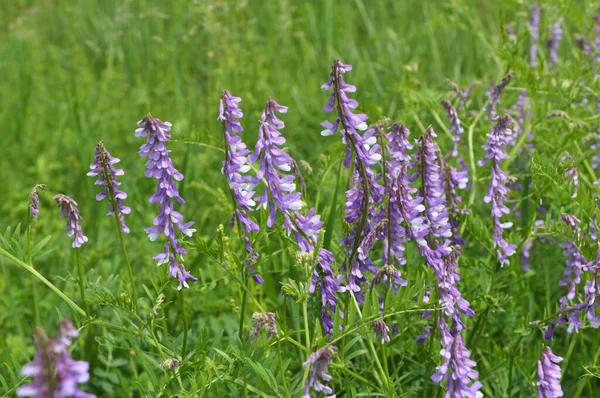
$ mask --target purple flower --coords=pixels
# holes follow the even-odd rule
[[[487,94],[489,99],[489,102],[483,109],[484,112],[489,112],[490,119],[493,120],[496,118],[497,112],[497,106],[500,100],[500,98],[505,88],[510,82],[513,76],[513,72],[510,72],[502,78],[501,81],[490,90],[489,90]]]
[[[432,325],[428,325],[424,328],[423,333],[414,341],[418,344],[421,344],[425,342],[430,335],[432,329]]]
[[[574,161],[570,154],[566,153],[562,155],[562,161],[566,166],[564,173],[564,177],[568,188],[573,191],[572,198],[576,198],[578,192],[579,180],[578,171]],[[593,183],[596,185],[600,184],[600,180]]]
[[[558,54],[558,47],[563,35],[562,22],[562,17],[552,27],[552,32],[551,37],[547,40],[546,45],[549,51],[550,56],[549,61],[550,66],[556,65],[559,63]]]
[[[385,344],[386,342],[390,342],[389,332],[390,330],[385,321],[381,320],[376,320],[372,322],[372,327],[375,333],[377,339],[381,340],[381,344]]]
[[[254,323],[252,328],[249,333],[249,337],[253,338],[257,337],[261,330],[265,330],[267,334],[267,339],[271,339],[272,336],[277,335],[276,318],[276,314],[271,312],[262,313],[258,312],[254,312],[252,316]]]
[[[123,200],[127,198],[127,194],[119,189],[120,183],[116,177],[124,175],[123,169],[115,169],[114,164],[120,162],[120,159],[112,157],[104,145],[103,141],[100,141],[96,147],[95,160],[90,166],[91,171],[86,174],[89,176],[99,176],[95,183],[97,185],[102,185],[102,191],[95,197],[99,202],[108,196],[113,196],[117,207],[117,211],[121,226],[122,231],[126,233],[131,232],[125,223],[124,215],[131,213],[131,208],[123,204]],[[109,197],[109,211],[107,215],[114,215],[113,202]]]
[[[311,363],[311,366],[308,378],[306,381],[303,398],[310,398],[310,388],[317,392],[322,392],[326,394],[332,394],[332,389],[329,387],[322,384],[320,380],[329,381],[333,378],[327,373],[327,367],[337,353],[336,347],[332,346],[325,346],[310,355],[306,362],[302,363],[305,367]],[[331,395],[327,398],[335,398],[335,395]]]
[[[457,286],[457,282],[461,279],[457,272],[459,252],[456,248],[446,257],[442,260],[442,266],[436,269],[438,277],[438,284],[440,296],[440,303],[443,308],[444,314],[452,318],[456,326],[458,332],[462,331],[466,327],[460,318],[460,312],[472,318],[475,314],[471,308],[469,302],[463,298]]]
[[[470,352],[466,347],[460,333],[455,331],[450,331],[446,322],[442,319],[439,326],[441,333],[441,337],[442,349],[440,353],[443,359],[443,363],[437,367],[437,372],[430,378],[439,385],[446,381],[446,398],[457,397],[473,398],[484,396],[479,390],[482,386],[480,382],[476,381],[479,376],[478,372],[473,368],[477,365],[470,357]]]
[[[554,355],[550,347],[545,346],[542,351],[541,358],[537,361],[538,369],[538,373],[539,381],[536,383],[538,388],[538,398],[554,398],[563,396],[563,392],[560,385],[561,371],[559,364],[564,358]]]
[[[485,203],[492,203],[492,218],[494,222],[493,239],[499,262],[503,265],[509,263],[508,257],[512,256],[515,253],[516,245],[508,243],[503,236],[503,231],[513,226],[511,222],[501,223],[500,219],[503,214],[509,214],[510,211],[505,204],[508,193],[507,180],[507,176],[501,168],[501,161],[509,156],[504,152],[505,146],[510,140],[512,133],[510,129],[510,119],[506,116],[502,116],[497,119],[497,124],[488,135],[488,141],[483,147],[486,151],[485,157],[477,163],[480,166],[484,166],[489,160],[491,164],[491,181],[487,194],[484,198]]]
[[[458,156],[458,152],[457,145],[460,141],[460,138],[464,131],[462,127],[456,110],[452,104],[448,100],[443,100],[442,103],[447,113],[447,116],[450,123],[450,127],[449,131],[453,134],[453,149],[452,156],[454,157]]]
[[[530,31],[531,35],[530,46],[530,65],[533,67],[537,66],[537,40],[539,40],[540,9],[539,4],[535,3],[530,6],[530,12],[531,14],[529,24]]]
[[[535,238],[529,238],[524,244],[522,248],[521,257],[521,268],[524,270],[528,270],[531,268],[530,255],[531,250],[533,246],[533,244],[536,239]],[[532,232],[535,234],[538,228],[544,225],[544,222],[541,220],[536,220],[534,223]]]
[[[82,218],[77,208],[77,204],[73,199],[66,195],[62,194],[57,194],[52,198],[57,202],[58,206],[61,210],[60,217],[67,217],[67,229],[69,237],[73,236],[74,240],[72,247],[76,248],[81,247],[84,243],[88,241],[87,237],[83,235],[83,232],[79,222]]]
[[[139,152],[140,156],[150,158],[146,163],[147,171],[143,174],[148,178],[156,178],[158,187],[157,192],[149,198],[149,203],[159,203],[159,213],[153,221],[154,227],[146,228],[146,232],[152,242],[162,234],[169,240],[164,246],[164,251],[152,258],[158,261],[158,265],[165,264],[170,264],[170,275],[177,278],[179,282],[178,289],[189,287],[187,281],[197,281],[186,269],[183,263],[183,255],[187,253],[186,249],[180,246],[176,236],[175,225],[185,236],[191,236],[196,230],[191,228],[194,222],[184,223],[183,215],[174,209],[173,199],[182,204],[186,203],[179,195],[175,181],[183,181],[183,175],[174,167],[168,151],[166,145],[170,138],[171,123],[162,121],[149,115],[138,122],[139,127],[135,132],[136,137],[147,137],[147,142],[141,147]]]
[[[452,244],[456,246],[464,246],[466,243],[459,233],[459,225],[458,214],[469,214],[468,209],[462,209],[458,206],[462,203],[462,197],[457,193],[458,188],[463,190],[467,188],[468,180],[468,170],[458,171],[457,169],[446,164],[446,171],[444,174],[444,178],[446,190],[447,206],[450,219],[450,225],[452,233]]]
[[[321,296],[322,301],[321,322],[324,329],[331,337],[333,333],[333,323],[332,314],[336,313],[338,299],[336,295],[336,292],[345,290],[340,285],[343,279],[343,275],[334,276],[333,269],[334,258],[331,252],[322,248],[319,252],[317,263],[314,269],[308,293],[313,294],[318,286]]]
[[[45,190],[46,185],[44,184],[36,184],[33,188],[29,196],[29,207],[32,215],[34,219],[38,219],[39,209],[39,190]]]
[[[37,329],[35,338],[38,349],[34,361],[24,366],[21,375],[35,378],[33,383],[19,387],[16,392],[19,397],[44,397],[67,398],[92,398],[96,396],[79,390],[78,384],[84,383],[89,380],[89,363],[82,361],[77,361],[71,358],[68,349],[73,339],[78,337],[78,332],[67,318],[61,321],[59,335],[48,340],[42,329]]]
[[[246,174],[251,168],[246,158],[250,153],[245,144],[237,133],[241,133],[243,129],[238,119],[242,117],[243,113],[237,105],[242,99],[232,96],[228,91],[224,89],[220,102],[218,121],[222,121],[225,146],[225,159],[223,163],[222,172],[226,177],[234,202],[234,211],[230,225],[233,229],[237,221],[239,228],[244,227],[241,231],[247,253],[254,263],[259,256],[253,249],[248,235],[259,230],[259,225],[249,218],[247,212],[254,210],[255,202],[253,198],[255,192],[254,189],[259,180]],[[249,267],[254,282],[263,283],[262,277],[256,273],[253,266]]]

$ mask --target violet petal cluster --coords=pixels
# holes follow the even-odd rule
[[[180,204],[186,203],[179,194],[175,181],[182,181],[184,176],[174,167],[166,145],[170,138],[171,124],[148,115],[138,122],[139,127],[135,132],[136,137],[147,137],[147,142],[141,146],[139,153],[141,157],[148,157],[149,159],[146,163],[147,171],[143,174],[148,178],[156,178],[158,189],[149,199],[149,203],[159,203],[159,213],[153,220],[154,227],[146,228],[146,232],[152,242],[162,234],[169,240],[164,246],[164,251],[152,258],[158,261],[158,265],[165,264],[170,264],[170,275],[178,279],[179,284],[178,289],[189,286],[187,281],[197,281],[186,269],[183,263],[183,255],[187,253],[186,249],[180,246],[177,239],[175,227],[187,236],[191,237],[196,230],[192,228],[193,222],[185,223],[182,214],[174,209],[173,199]]]
[[[489,112],[490,120],[494,120],[497,115],[497,106],[500,100],[500,98],[506,87],[510,82],[513,76],[513,72],[510,72],[504,76],[499,83],[492,88],[488,93],[489,103],[484,107],[483,112]]]
[[[540,10],[539,4],[535,3],[530,6],[530,16],[529,27],[531,36],[530,43],[530,65],[533,67],[537,66],[537,42],[539,39]]]
[[[80,225],[80,221],[82,218],[77,207],[77,202],[68,196],[63,194],[58,194],[53,197],[61,211],[59,217],[67,217],[67,229],[69,237],[74,237],[74,241],[72,245],[73,248],[81,247],[88,239],[84,234]]]
[[[501,168],[501,160],[509,158],[505,151],[505,146],[509,143],[512,132],[510,129],[510,119],[506,116],[502,116],[497,119],[497,123],[488,135],[488,141],[483,147],[486,152],[485,157],[477,163],[481,167],[490,161],[491,166],[491,182],[489,186],[487,195],[483,198],[485,203],[492,203],[492,208],[491,213],[494,224],[493,235],[494,246],[496,249],[498,260],[502,265],[510,263],[508,258],[514,254],[516,249],[516,245],[508,243],[503,236],[503,231],[511,227],[513,223],[509,222],[502,223],[500,219],[505,214],[509,214],[510,210],[505,204],[508,195],[507,176]]]
[[[68,398],[94,398],[95,395],[87,393],[79,389],[78,384],[84,383],[89,380],[89,366],[87,362],[74,360],[70,355],[68,349],[72,342],[79,334],[70,321],[66,318],[61,321],[59,334],[55,338],[48,339],[42,330],[37,331],[35,337],[38,350],[33,361],[23,367],[21,374],[34,378],[33,383],[25,385],[19,387],[16,392],[19,397],[45,397]]]
[[[119,163],[120,159],[112,157],[101,140],[96,147],[95,160],[90,166],[91,171],[87,173],[88,176],[99,177],[94,184],[102,186],[102,191],[95,196],[99,202],[108,196],[114,195],[114,199],[117,206],[117,213],[123,233],[129,233],[130,231],[125,222],[124,215],[131,213],[131,208],[123,204],[123,200],[127,198],[127,194],[119,189],[121,183],[117,180],[117,176],[125,175],[123,169],[115,169],[114,164]],[[109,211],[107,215],[114,215],[113,202],[109,197]]]
[[[29,207],[32,215],[34,219],[37,219],[39,214],[39,190],[45,190],[45,184],[36,184],[33,188],[29,196]]]
[[[385,321],[383,320],[376,320],[372,322],[372,327],[375,333],[377,339],[381,341],[381,344],[385,344],[386,342],[390,343],[390,339],[389,334],[390,330]]]
[[[341,284],[343,279],[342,275],[335,276],[333,271],[334,255],[328,250],[322,248],[319,252],[317,263],[314,270],[309,289],[309,293],[312,294],[316,291],[318,285],[322,300],[321,321],[322,325],[325,331],[332,337],[334,328],[333,316],[337,309],[338,298],[335,293],[343,290]]]
[[[310,388],[317,392],[322,392],[326,394],[332,394],[332,389],[321,382],[321,381],[329,381],[333,378],[327,373],[327,368],[337,353],[336,347],[330,346],[326,346],[319,349],[310,355],[306,362],[302,363],[304,367],[311,365],[308,378],[307,378],[304,391],[303,398],[310,398]],[[327,398],[334,398],[336,395],[332,395]]]
[[[271,312],[262,313],[260,312],[254,312],[251,319],[255,322],[249,333],[249,337],[253,338],[257,337],[261,330],[265,330],[267,335],[267,339],[271,339],[271,337],[277,335],[276,318],[276,314]]]
[[[554,24],[551,29],[551,37],[547,40],[546,45],[549,51],[549,66],[557,65],[559,62],[558,56],[558,52],[559,44],[562,38],[563,34],[562,23],[562,19]]]
[[[548,398],[563,397],[563,392],[560,384],[561,370],[559,364],[563,359],[553,353],[549,346],[543,348],[540,360],[538,360],[538,376],[539,380],[536,384],[538,389],[538,398]]]
[[[456,110],[452,104],[447,100],[443,100],[442,103],[446,111],[450,126],[449,130],[453,137],[453,147],[452,156],[457,158],[458,154],[458,148],[457,146],[460,141],[462,135],[464,131],[461,125],[461,123]]]

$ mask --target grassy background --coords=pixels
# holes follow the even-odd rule
[[[268,96],[289,107],[284,133],[293,156],[311,163],[314,171],[308,174],[308,201],[325,215],[336,210],[331,166],[340,157],[338,140],[321,138],[319,123],[327,117],[321,109],[329,96],[320,89],[336,56],[356,67],[348,79],[358,87],[356,97],[372,122],[383,117],[405,121],[415,135],[430,122],[440,132],[445,119],[438,101],[446,95],[445,76],[464,86],[478,79],[485,83],[474,92],[472,110],[481,108],[487,83],[513,69],[517,77],[502,103],[513,104],[520,87],[548,94],[536,105],[537,114],[570,107],[581,94],[564,96],[565,89],[547,69],[528,69],[528,3],[520,1],[439,0],[435,1],[284,1],[102,1],[0,1],[0,134],[4,150],[0,159],[0,226],[14,226],[27,220],[27,196],[35,183],[47,183],[49,192],[42,194],[42,214],[35,227],[36,240],[51,234],[50,252],[39,252],[39,270],[73,298],[78,297],[74,257],[61,220],[56,220],[51,193],[64,192],[79,202],[85,232],[91,242],[83,250],[88,288],[93,292],[119,292],[120,284],[115,275],[125,273],[111,218],[104,217],[107,203],[96,203],[93,179],[85,176],[97,142],[103,140],[113,156],[119,157],[126,174],[122,184],[134,213],[126,219],[133,233],[126,238],[139,282],[148,288],[147,307],[163,289],[169,294],[165,309],[173,308],[161,325],[168,344],[180,345],[182,327],[177,294],[149,256],[160,248],[148,241],[142,229],[150,224],[156,209],[146,201],[156,184],[143,178],[144,162],[136,153],[143,140],[134,137],[135,123],[148,112],[174,124],[173,160],[186,177],[179,190],[188,202],[182,213],[197,224],[199,240],[213,242],[219,224],[228,224],[231,207],[223,192],[227,185],[219,170],[222,157],[220,124],[216,121],[220,91],[224,88],[243,98],[245,141],[254,145],[261,110]],[[533,394],[535,363],[539,350],[539,337],[514,331],[550,312],[562,291],[555,285],[563,268],[557,247],[550,248],[555,258],[541,278],[532,273],[523,278],[517,266],[497,277],[493,290],[489,289],[494,267],[482,256],[465,260],[465,287],[477,313],[485,312],[475,353],[488,395]],[[191,272],[202,279],[184,298],[194,330],[191,338],[201,358],[185,370],[190,378],[208,383],[219,372],[197,366],[211,358],[222,373],[245,372],[209,353],[208,346],[227,347],[237,332],[238,290],[234,282],[201,250],[189,254]],[[61,312],[69,314],[70,308],[14,266],[0,258],[0,325],[4,339],[0,343],[0,393],[13,387],[20,379],[16,373],[33,353],[30,335],[36,323],[53,329]],[[99,329],[87,336],[85,358],[93,364],[92,386],[99,396],[157,396],[148,384],[155,384],[168,396],[175,382],[156,368],[161,358],[155,354],[137,354],[144,372],[130,369],[129,351],[144,352],[140,342]],[[574,35],[588,32],[595,5],[593,1],[564,1],[543,6],[542,36],[559,15],[566,19],[565,37],[561,45],[560,79],[571,81],[589,72],[574,45]],[[566,337],[557,353],[567,355],[564,386],[571,396],[591,393],[596,384],[591,377],[580,379],[585,366],[595,369],[599,353],[584,348],[598,342],[598,335],[586,332]],[[397,344],[398,360],[395,380],[409,391],[421,391],[425,371],[412,342],[424,325],[412,325],[414,318],[406,317]],[[270,244],[266,238],[261,247],[273,256],[262,260],[266,283],[264,289],[254,289],[259,301],[269,307],[282,306],[278,282],[296,275],[284,245]],[[397,297],[397,304],[420,295],[427,272],[416,272],[408,278],[418,285]],[[539,127],[551,137],[540,144],[541,152],[552,154],[565,143],[552,135],[556,125]],[[208,394],[237,395],[240,387],[219,379]],[[475,135],[476,159],[490,126],[480,126]],[[299,330],[297,305],[289,304],[290,330]],[[287,371],[294,387],[299,388],[299,364],[294,362]],[[518,35],[513,43],[501,29],[508,22]],[[104,308],[101,315],[119,322],[123,314]],[[528,220],[524,218],[514,240],[525,239]],[[33,293],[39,296],[40,307],[37,321],[31,303]],[[370,389],[359,384],[344,391],[349,394]],[[485,218],[489,210],[478,197],[476,204]],[[431,353],[431,366],[438,361],[435,346]],[[448,149],[449,139],[441,133],[442,146]],[[479,212],[474,212],[472,229],[476,230]],[[478,246],[477,233],[472,233],[472,245]]]

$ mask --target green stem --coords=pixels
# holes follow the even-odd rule
[[[243,279],[242,283],[244,288],[242,294],[242,301],[240,313],[239,328],[239,337],[240,341],[242,340],[244,324],[244,319],[246,303],[247,293],[247,285],[244,271],[242,268],[242,273],[244,274],[242,277]]]
[[[303,314],[304,322],[305,336],[306,348],[307,356],[311,354],[310,334],[309,329],[308,317],[307,304],[307,300],[303,300]]]
[[[81,263],[80,254],[80,248],[76,248],[75,250],[78,273],[78,278],[80,293],[83,305],[84,308],[86,313],[89,314],[89,309],[87,303],[85,299],[85,291],[83,277],[83,268]]]
[[[281,352],[280,342],[278,339],[277,344],[278,358],[282,382],[286,397],[289,398],[291,397],[287,386],[287,383],[283,366],[283,364]]]
[[[185,358],[188,338],[188,332],[189,326],[187,317],[185,309],[185,304],[183,294],[183,290],[179,290],[179,294],[181,305],[181,310],[183,319],[184,329],[184,333],[182,345],[181,354],[182,358]]]
[[[59,289],[33,268],[17,258],[4,249],[0,247],[0,254],[4,256],[23,268],[32,274],[53,291],[66,302],[78,313],[82,316],[86,318],[88,317],[88,313],[77,305],[67,296]]]

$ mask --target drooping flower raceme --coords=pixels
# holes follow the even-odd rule
[[[34,219],[38,219],[39,209],[39,190],[45,190],[45,184],[36,184],[32,190],[29,196],[29,207],[32,215]]]
[[[77,207],[78,205],[73,199],[66,195],[62,194],[57,194],[52,198],[57,202],[58,206],[61,210],[60,217],[67,217],[67,226],[68,236],[74,236],[74,241],[72,245],[75,248],[81,247],[88,239],[84,234],[80,225],[80,221],[82,218]]]
[[[117,176],[125,175],[123,169],[116,169],[113,165],[121,161],[120,159],[112,157],[101,140],[96,147],[95,160],[90,166],[91,171],[86,174],[89,176],[98,177],[95,184],[102,185],[102,190],[95,198],[100,201],[109,196],[109,210],[108,215],[114,215],[113,202],[110,196],[114,196],[114,200],[117,207],[117,215],[123,232],[129,233],[130,231],[125,222],[124,215],[131,213],[131,208],[123,204],[123,200],[127,198],[127,194],[119,189],[121,183],[117,180]]]
[[[537,66],[537,42],[539,39],[540,10],[539,4],[535,3],[530,6],[530,18],[529,25],[531,37],[530,42],[530,65],[533,67]]]
[[[458,154],[458,148],[457,146],[460,141],[462,135],[464,131],[461,125],[461,123],[456,110],[452,104],[447,100],[443,100],[442,103],[447,113],[447,116],[450,123],[450,127],[449,131],[453,134],[453,147],[452,156],[457,158]]]
[[[538,398],[548,398],[563,397],[563,392],[560,384],[561,370],[559,364],[563,359],[553,353],[549,346],[543,348],[540,360],[538,360],[538,373],[539,381],[537,382],[538,394]]]
[[[162,121],[149,115],[138,122],[139,127],[135,132],[136,137],[147,137],[147,142],[140,147],[139,156],[150,158],[146,163],[147,170],[144,175],[148,178],[156,178],[158,187],[157,192],[149,198],[149,203],[159,203],[159,213],[153,221],[154,227],[145,228],[151,241],[156,240],[162,233],[168,240],[164,246],[164,251],[152,258],[158,261],[158,265],[165,264],[170,264],[170,275],[177,278],[179,283],[178,289],[189,287],[187,281],[197,281],[186,269],[183,263],[183,255],[187,253],[186,249],[180,246],[177,239],[175,227],[187,236],[191,236],[196,230],[191,228],[194,222],[184,223],[183,215],[174,209],[173,199],[182,204],[186,203],[179,194],[175,181],[183,181],[183,175],[174,167],[168,151],[166,145],[170,138],[171,123]]]
[[[19,387],[16,392],[19,397],[44,397],[67,398],[92,398],[96,396],[80,390],[77,385],[89,381],[89,366],[87,362],[74,360],[70,355],[68,349],[73,339],[78,338],[78,332],[67,318],[61,321],[59,334],[53,338],[48,338],[41,329],[36,330],[35,338],[38,349],[34,361],[24,366],[21,372],[23,376],[33,377],[33,383]]]
[[[330,346],[326,346],[319,349],[310,355],[306,362],[302,363],[305,367],[310,364],[311,366],[308,377],[306,381],[303,398],[310,398],[310,388],[317,392],[322,392],[326,394],[332,394],[333,390],[329,387],[321,383],[321,380],[325,381],[329,381],[333,378],[327,373],[327,368],[337,353],[336,347]],[[332,395],[327,398],[334,398],[336,395]]]
[[[257,337],[261,330],[265,330],[267,334],[267,339],[270,339],[272,336],[277,335],[276,318],[276,314],[271,312],[262,313],[260,312],[255,312],[252,316],[254,323],[252,328],[249,333],[250,338],[254,338]]]
[[[513,72],[510,72],[504,76],[499,83],[492,88],[488,93],[489,103],[484,107],[483,111],[489,113],[490,120],[495,120],[497,113],[497,106],[500,100],[500,98],[506,87],[510,82],[513,76]]]
[[[506,116],[502,116],[497,119],[497,123],[488,135],[488,141],[483,147],[486,151],[485,157],[477,163],[481,167],[490,161],[491,167],[491,182],[489,186],[487,195],[483,198],[485,203],[492,203],[492,209],[491,213],[494,224],[493,237],[494,246],[496,249],[498,260],[502,265],[510,263],[508,258],[515,253],[516,245],[508,243],[503,236],[503,231],[511,227],[513,223],[509,222],[502,223],[500,219],[505,214],[509,214],[510,211],[505,204],[508,195],[507,176],[501,168],[501,160],[509,158],[505,151],[505,146],[509,142],[512,132],[510,129],[510,119]]]
[[[390,329],[389,328],[384,320],[376,320],[372,322],[372,327],[374,331],[376,336],[381,342],[381,344],[385,344],[387,341],[389,344],[390,340],[389,333]]]
[[[230,225],[233,229],[237,221],[240,227],[245,227],[241,231],[247,253],[254,262],[258,256],[252,247],[249,234],[259,230],[259,225],[249,218],[247,212],[254,210],[255,202],[253,198],[255,192],[254,188],[258,182],[256,178],[245,174],[251,169],[246,158],[250,153],[238,133],[244,131],[239,120],[243,115],[243,111],[236,105],[242,100],[238,97],[232,96],[229,91],[224,90],[220,101],[218,120],[222,122],[225,146],[225,159],[223,163],[222,172],[226,177],[234,202],[234,212]],[[255,282],[260,283],[264,282],[261,276],[257,273],[253,264],[247,269]]]
[[[551,37],[547,40],[546,45],[549,51],[549,65],[551,66],[559,64],[558,53],[559,44],[562,38],[563,34],[562,23],[562,19],[558,20],[552,27],[551,32]]]

